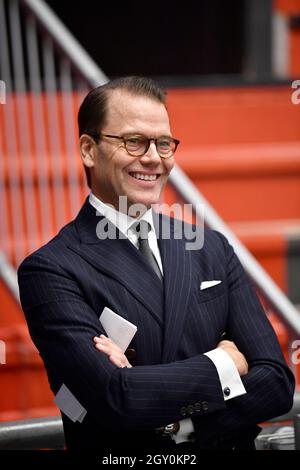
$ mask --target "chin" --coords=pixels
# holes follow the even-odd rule
[[[156,204],[160,202],[160,198],[158,197],[138,197],[132,198],[128,197],[128,204],[129,208],[131,205],[138,204],[140,204],[144,206],[148,209],[150,208],[152,204]]]
[[[129,200],[131,204],[137,204],[135,203],[142,204],[149,206],[158,202],[159,202],[160,198],[160,192],[156,192],[154,193],[142,193],[128,194],[128,202]]]

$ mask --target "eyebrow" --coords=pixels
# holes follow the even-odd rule
[[[128,136],[141,136],[150,139],[167,138],[174,139],[174,137],[170,135],[164,134],[157,136],[159,137],[149,136],[149,138],[146,134],[138,132],[130,132],[126,133],[123,133],[119,135],[123,137]]]

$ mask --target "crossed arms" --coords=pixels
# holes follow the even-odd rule
[[[151,429],[183,419],[182,408],[191,403],[205,402],[209,405],[205,411],[201,410],[192,418],[207,440],[214,438],[216,431],[222,434],[242,431],[250,426],[285,412],[292,406],[294,379],[284,360],[276,337],[249,283],[245,282],[237,283],[240,267],[235,255],[229,255],[231,266],[227,269],[236,279],[231,282],[235,287],[229,294],[231,309],[229,324],[231,335],[239,349],[232,344],[218,344],[231,353],[240,372],[247,394],[225,403],[217,371],[212,361],[203,354],[165,364],[141,365],[130,368],[121,366],[127,364],[117,351],[103,350],[101,355],[95,346],[93,338],[105,333],[102,329],[97,314],[88,303],[76,279],[48,255],[37,253],[26,259],[19,269],[19,279],[21,300],[31,336],[41,355],[46,367],[53,392],[57,392],[63,382],[68,387],[95,421],[108,427],[117,423],[120,430]]]

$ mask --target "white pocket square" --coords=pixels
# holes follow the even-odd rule
[[[212,287],[221,283],[221,280],[213,280],[209,281],[202,281],[200,285],[200,290],[202,290]]]

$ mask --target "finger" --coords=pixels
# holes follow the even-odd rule
[[[101,344],[105,345],[104,341],[103,341],[99,338],[94,338],[94,341],[95,345],[100,344]]]
[[[95,338],[95,347],[100,351],[106,354],[113,363],[119,367],[126,367],[130,368],[132,367],[127,358],[121,349],[114,344],[116,343],[111,342],[111,344],[103,344],[106,343],[100,339],[102,338]]]
[[[103,341],[108,340],[110,339],[106,337],[106,336],[102,334],[98,336],[96,336],[92,339],[95,341]]]
[[[123,353],[121,354],[117,354],[113,351],[111,351],[110,347],[98,343],[97,345],[96,343],[96,348],[107,355],[112,363],[118,367],[121,368],[127,367],[130,368],[132,367],[130,363],[128,361],[126,357]]]
[[[107,347],[109,347],[117,353],[123,354],[122,350],[111,340],[107,339],[109,338],[95,337],[94,339],[94,343],[97,344],[102,344]]]
[[[108,345],[111,344],[101,338],[97,337],[95,337],[94,340],[95,343],[100,344]]]
[[[128,362],[126,356],[125,357],[123,353],[116,352],[113,348],[112,349],[109,345],[107,346],[103,344],[97,343],[95,346],[98,350],[106,354],[110,358],[114,358],[116,362],[117,361],[116,365],[118,365],[118,367],[122,367],[126,366]]]
[[[128,368],[132,366],[127,362],[129,361],[124,361],[124,360],[119,358],[119,357],[112,355],[110,356],[109,357],[110,361],[118,367],[121,368]]]
[[[100,337],[102,340],[110,340],[108,337],[103,334],[101,334]]]
[[[100,335],[100,336],[98,339],[96,336],[95,341],[95,342],[100,343],[111,346],[114,350],[122,354],[123,354],[123,352],[119,346],[113,341],[109,338],[104,336],[105,335]]]
[[[105,341],[105,337],[102,337],[102,335],[100,336],[95,336],[93,339],[94,342],[97,343],[101,342],[102,343],[108,343]]]
[[[100,343],[96,343],[95,346],[97,349],[103,352],[108,355],[112,354],[113,352],[113,351],[110,346],[106,346],[106,345]]]
[[[120,348],[114,341],[109,338],[105,337],[106,336],[101,335],[99,341],[101,341],[104,343],[102,344],[110,345],[117,350],[121,351],[122,352]]]

